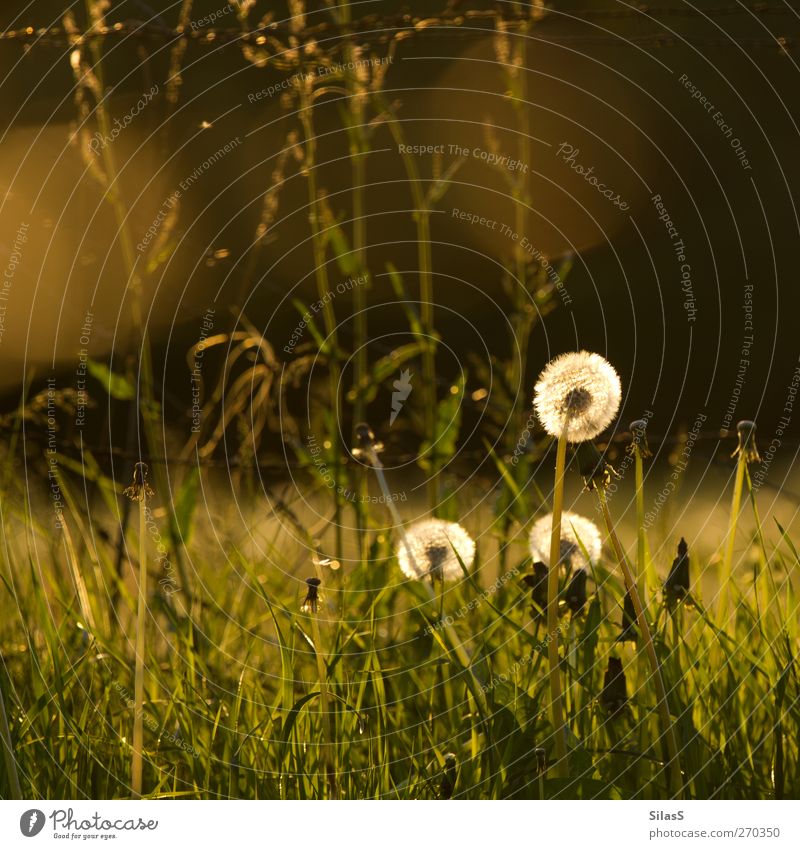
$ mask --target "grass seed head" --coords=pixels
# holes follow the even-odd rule
[[[621,383],[615,369],[600,355],[584,351],[562,354],[550,361],[541,373],[534,389],[534,406],[538,417],[545,430],[552,436],[559,438],[563,435],[569,442],[581,442],[595,438],[612,422],[618,410],[621,398]]]

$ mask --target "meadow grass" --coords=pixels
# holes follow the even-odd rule
[[[185,556],[194,569],[192,586],[165,593],[156,557],[150,558],[143,720],[143,796],[149,798],[541,798],[671,798],[656,695],[648,666],[630,643],[617,643],[623,586],[610,559],[592,564],[597,587],[582,615],[561,620],[562,641],[571,642],[561,661],[569,752],[567,776],[553,776],[554,737],[549,715],[547,628],[544,619],[531,613],[530,594],[520,579],[531,570],[524,546],[512,544],[506,558],[508,580],[488,582],[497,559],[487,538],[479,536],[477,564],[467,580],[447,585],[437,600],[418,582],[403,581],[393,554],[400,538],[385,531],[384,507],[369,507],[369,560],[346,562],[337,573],[318,565],[322,597],[317,614],[301,604],[307,577],[317,574],[311,558],[276,541],[261,561],[248,556],[233,539],[212,539],[226,524],[204,527],[198,510]],[[134,675],[136,602],[133,575],[115,575],[115,546],[99,532],[80,534],[75,546],[97,623],[89,630],[59,533],[53,531],[47,505],[33,511],[10,483],[2,498],[2,693],[15,762],[0,773],[0,796],[16,796],[16,774],[24,796],[36,798],[123,798],[132,796],[132,733],[137,712]],[[751,586],[732,584],[732,613],[721,617],[694,592],[676,607],[667,607],[659,588],[648,586],[646,604],[675,726],[687,798],[785,798],[799,795],[798,748],[797,607],[792,580],[799,558],[789,537],[758,530],[757,543],[773,577],[770,598],[758,598]],[[603,679],[611,656],[622,659],[628,700],[617,712],[604,708]],[[693,571],[699,575],[715,547],[692,554]],[[131,557],[143,544],[132,531],[127,537]],[[61,520],[77,528],[77,516],[67,509]],[[96,484],[119,497],[110,480]],[[468,657],[469,669],[459,657],[454,639]],[[112,588],[121,601],[109,609]],[[663,579],[669,563],[655,563]]]

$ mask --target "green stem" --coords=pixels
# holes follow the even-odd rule
[[[672,796],[675,800],[683,797],[683,782],[680,767],[677,744],[666,692],[651,632],[637,588],[636,581],[615,531],[609,510],[604,488],[600,486],[597,491],[609,537],[617,560],[622,571],[626,588],[631,597],[636,614],[637,622],[651,668],[651,672],[656,691],[658,709],[662,723],[668,755],[667,768]]]
[[[340,373],[336,318],[331,297],[327,271],[325,242],[320,227],[319,199],[316,175],[316,159],[317,143],[312,117],[312,102],[309,91],[304,87],[301,91],[299,112],[305,139],[305,159],[304,168],[307,179],[309,218],[312,240],[312,247],[318,296],[323,305],[322,309],[330,360],[328,373],[329,383],[330,404],[333,415],[333,435],[340,433],[341,409],[339,395]],[[335,509],[334,516],[334,525],[336,540],[336,557],[341,560],[343,556],[341,478],[340,452],[336,449],[333,458],[333,473],[336,486],[334,492]],[[338,444],[338,439],[331,438],[332,445]]]
[[[141,798],[142,792],[143,715],[144,691],[145,634],[147,605],[147,563],[146,540],[146,496],[143,491],[139,503],[139,579],[137,613],[137,625],[135,651],[134,713],[132,783],[134,798]]]
[[[558,613],[558,571],[561,558],[561,526],[567,442],[565,425],[557,444],[556,467],[555,471],[550,556],[547,585],[547,627],[549,675],[551,702],[551,719],[555,735],[556,760],[555,764],[557,777],[564,778],[568,777],[567,760],[566,731],[563,714],[562,693],[559,664],[558,636],[559,632]]]

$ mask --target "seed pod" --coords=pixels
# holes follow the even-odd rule
[[[576,446],[575,453],[579,471],[583,478],[585,487],[587,491],[603,488],[607,489],[613,477],[619,480],[620,476],[616,471],[605,459],[605,455],[600,454],[593,442],[587,441]]]
[[[627,687],[625,674],[621,660],[615,657],[609,657],[608,665],[604,677],[604,682],[600,697],[600,702],[605,711],[612,717],[620,713],[624,708],[627,702]]]
[[[532,598],[539,610],[532,608],[534,615],[539,615],[540,611],[542,612],[546,611],[547,603],[547,586],[548,570],[544,563],[540,562],[533,562],[534,575],[524,575],[522,580],[532,591]]]

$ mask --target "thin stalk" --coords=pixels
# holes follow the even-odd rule
[[[636,504],[637,526],[637,575],[646,575],[646,584],[652,588],[658,587],[658,578],[650,555],[645,524],[643,459],[641,451],[638,445],[634,444]]]
[[[680,767],[677,744],[666,692],[652,636],[635,580],[615,531],[609,510],[604,488],[599,486],[597,492],[608,533],[616,557],[623,574],[625,584],[634,606],[638,625],[647,654],[656,691],[658,709],[663,728],[669,760],[667,767],[671,791],[675,799],[681,798],[683,793],[683,782]]]
[[[6,771],[10,790],[12,794],[11,798],[18,800],[23,798],[17,768],[16,760],[13,747],[3,693],[3,687],[0,685],[0,738],[2,739]]]
[[[554,486],[550,557],[547,585],[547,620],[549,677],[551,700],[551,719],[555,735],[556,763],[556,775],[561,778],[568,778],[567,761],[566,730],[564,722],[559,662],[558,634],[559,630],[558,613],[558,570],[561,557],[561,526],[567,442],[565,426],[557,443],[556,465]]]
[[[732,565],[737,525],[740,512],[745,471],[747,462],[742,451],[738,456],[736,474],[732,498],[728,532],[721,570],[721,584],[718,617],[724,624],[728,622],[728,615],[727,611],[729,596],[729,586],[732,579]]]
[[[137,610],[137,626],[135,650],[135,671],[134,694],[135,710],[134,719],[133,742],[132,783],[134,797],[141,798],[142,790],[143,713],[144,689],[145,635],[147,601],[147,563],[146,540],[146,494],[142,492],[139,503],[139,586]]]
[[[331,718],[331,704],[325,660],[323,654],[321,632],[316,614],[312,610],[311,615],[312,633],[315,645],[315,654],[320,690],[320,707],[322,724],[324,729],[324,739],[321,747],[322,757],[330,795],[331,798],[336,798],[338,794],[337,788],[336,773],[331,760],[331,751],[335,744],[335,740]]]

